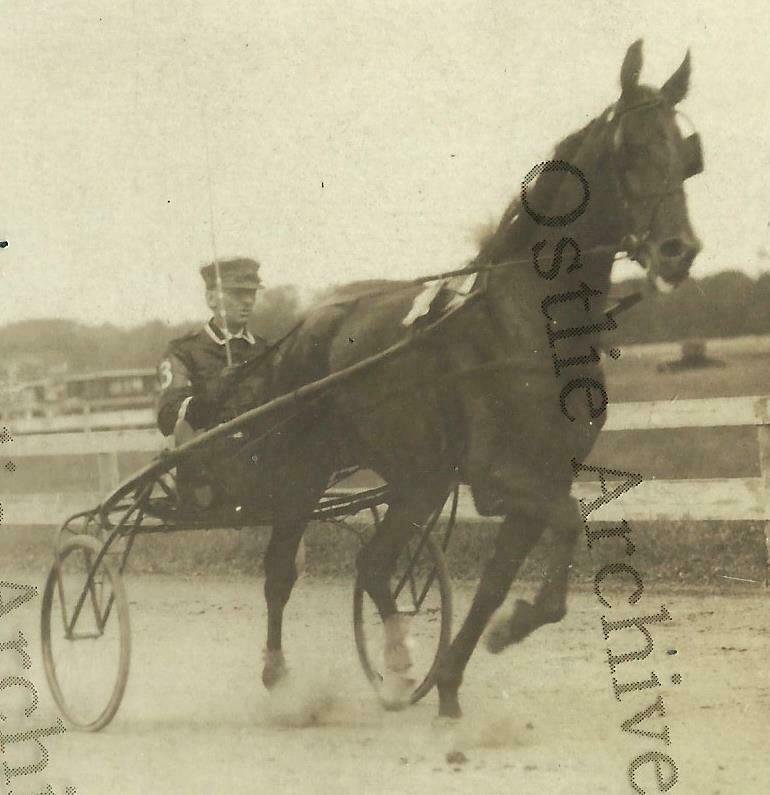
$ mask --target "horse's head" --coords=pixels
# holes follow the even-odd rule
[[[650,282],[654,287],[669,288],[678,284],[686,277],[701,245],[690,224],[683,184],[686,179],[700,172],[703,166],[699,139],[696,133],[684,138],[677,124],[676,106],[687,94],[690,74],[689,51],[680,66],[659,90],[638,83],[642,62],[642,43],[640,39],[628,49],[620,73],[621,97],[607,116],[608,145],[619,199],[620,225],[625,234],[624,244],[630,256],[646,268]]]

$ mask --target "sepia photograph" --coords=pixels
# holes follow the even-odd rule
[[[762,3],[449,0],[173,1],[89,0],[36,4],[7,0],[0,7],[3,181],[0,212],[0,795],[414,794],[455,793],[762,795],[770,788],[770,268],[768,10]]]

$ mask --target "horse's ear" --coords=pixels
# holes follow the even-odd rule
[[[626,54],[621,68],[620,79],[622,94],[625,95],[638,85],[639,78],[641,73],[643,59],[642,56],[642,39],[638,39],[629,47]]]
[[[688,49],[683,62],[670,78],[666,82],[661,89],[661,93],[667,101],[673,106],[680,102],[686,95],[688,91],[691,68],[690,51]]]

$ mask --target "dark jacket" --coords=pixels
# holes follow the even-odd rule
[[[162,433],[167,436],[172,435],[177,421],[185,418],[195,429],[211,427],[223,418],[218,414],[221,407],[213,397],[227,364],[227,358],[224,338],[218,328],[210,321],[200,329],[170,342],[163,359],[157,368],[161,391],[158,402],[157,423]],[[229,339],[233,365],[239,365],[251,361],[264,353],[268,346],[267,341],[246,331]]]

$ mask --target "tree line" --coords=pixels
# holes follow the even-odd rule
[[[0,327],[0,367],[8,371],[10,363],[19,362],[17,380],[31,380],[46,374],[36,372],[41,368],[55,368],[65,364],[68,372],[75,373],[113,369],[155,367],[162,356],[168,342],[201,326],[202,319],[169,325],[157,319],[129,329],[111,324],[87,325],[74,320],[56,319],[38,319],[18,322]],[[256,308],[250,328],[256,333],[268,339],[277,339],[295,324],[300,314],[300,299],[294,286],[280,286],[265,290]]]
[[[770,334],[770,272],[753,279],[741,272],[728,271],[700,279],[691,279],[669,294],[647,295],[644,300],[618,318],[618,327],[612,334],[612,344],[674,341],[695,338],[728,337],[755,334]],[[170,326],[158,320],[129,328],[106,324],[91,326],[72,320],[56,319],[42,319],[18,322],[0,327],[1,365],[25,359],[49,367],[65,364],[70,373],[109,369],[154,367],[161,356],[168,341],[198,327],[200,320]],[[255,332],[273,341],[291,328],[301,315],[301,302],[294,286],[280,286],[265,291],[255,311],[252,327]],[[629,280],[613,287],[621,294],[644,288],[643,280]]]
[[[664,342],[697,338],[701,339],[770,334],[770,273],[764,273],[754,280],[743,272],[725,271],[702,279],[689,279],[670,293],[649,295],[632,309],[618,317],[618,329],[613,332],[613,342],[628,343]],[[625,292],[643,288],[643,280],[631,280],[618,285]]]

